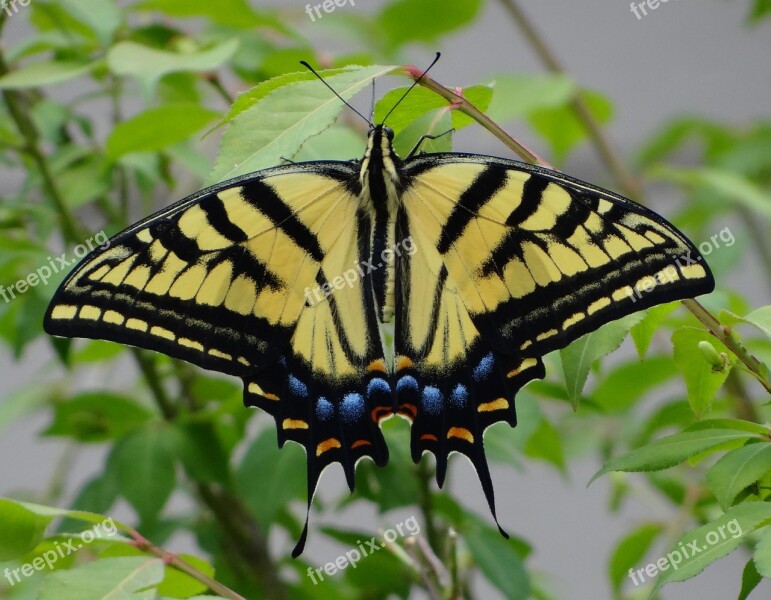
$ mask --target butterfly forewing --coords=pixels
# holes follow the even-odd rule
[[[334,461],[342,462],[352,483],[354,461],[367,454],[382,464],[387,457],[380,430],[373,424],[369,399],[381,397],[389,388],[370,383],[376,374],[384,377],[385,363],[371,294],[364,292],[366,281],[357,270],[357,278],[327,298],[323,286],[367,257],[359,237],[359,202],[346,185],[356,173],[345,162],[281,167],[206,190],[150,217],[115,237],[108,248],[87,256],[59,289],[46,314],[45,329],[55,335],[103,338],[164,352],[207,368],[237,375],[245,380],[245,400],[266,410],[275,417],[281,442],[291,438],[307,447],[311,492],[323,467]],[[391,405],[390,393],[381,404]]]
[[[467,155],[450,154],[419,157],[406,168],[417,173],[402,200],[414,228],[422,228],[429,242],[437,249],[446,268],[448,285],[460,295],[475,325],[489,343],[509,354],[537,357],[556,349],[609,321],[652,305],[712,291],[714,280],[698,250],[682,234],[656,214],[621,197],[557,173],[510,161]]]

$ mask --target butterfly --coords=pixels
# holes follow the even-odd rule
[[[280,165],[226,181],[196,193],[136,223],[87,255],[59,287],[45,315],[44,328],[51,335],[105,339],[153,350],[243,379],[245,405],[261,408],[274,417],[280,446],[291,440],[303,446],[307,456],[308,499],[305,526],[292,556],[301,554],[307,535],[310,506],[321,472],[332,463],[340,463],[352,492],[356,463],[365,457],[383,466],[389,453],[379,425],[396,414],[411,421],[411,456],[416,463],[427,451],[435,456],[437,485],[444,483],[449,453],[460,452],[474,465],[491,512],[497,523],[493,488],[482,440],[487,427],[501,421],[516,426],[515,395],[527,382],[546,376],[542,357],[610,321],[653,305],[707,293],[714,288],[713,276],[694,244],[662,217],[624,197],[552,170],[497,157],[458,153],[412,153],[403,160],[393,151],[393,131],[384,124],[370,125],[364,158],[350,161],[315,161]],[[385,348],[380,324],[393,322],[393,347]]]

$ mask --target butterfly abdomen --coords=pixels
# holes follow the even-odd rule
[[[377,126],[370,134],[365,156],[361,163],[360,178],[362,188],[360,197],[364,205],[368,204],[372,212],[374,225],[372,231],[370,261],[364,266],[372,272],[374,293],[381,322],[389,322],[393,317],[395,306],[394,295],[397,252],[395,234],[395,217],[403,187],[402,161],[394,152],[392,146],[393,131],[385,127]]]

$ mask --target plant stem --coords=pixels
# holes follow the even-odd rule
[[[164,563],[172,566],[178,570],[187,574],[193,578],[207,586],[210,590],[225,598],[236,600],[245,600],[242,596],[227,587],[196,568],[173,553],[171,553],[147,540],[136,531],[132,529],[131,534],[134,539],[134,545],[140,550],[147,553],[162,559]]]
[[[707,329],[744,363],[751,375],[755,377],[767,391],[771,394],[771,384],[767,367],[755,357],[750,354],[747,350],[736,338],[729,327],[723,325],[704,307],[694,298],[681,301]]]
[[[554,168],[536,153],[514,138],[507,132],[459,93],[448,89],[429,77],[423,74],[423,70],[407,64],[404,68],[407,75],[424,87],[433,91],[448,100],[451,104],[451,108],[458,110],[466,114],[490,131],[505,144],[510,147],[527,162],[550,168]]]
[[[68,209],[63,196],[57,186],[45,156],[39,144],[39,134],[29,114],[20,98],[19,93],[13,90],[3,90],[2,95],[10,114],[25,142],[24,151],[34,162],[42,178],[46,191],[53,202],[60,217],[63,233],[69,241],[76,243],[86,237]],[[0,47],[0,76],[5,75],[9,70],[3,54]]]
[[[430,546],[437,552],[443,551],[439,546],[440,537],[435,524],[431,492],[431,481],[433,474],[427,465],[425,461],[420,460],[416,468],[419,485],[419,492],[418,503],[422,513],[425,525],[425,536]]]

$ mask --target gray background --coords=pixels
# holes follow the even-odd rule
[[[638,21],[625,0],[586,0],[578,2],[543,0],[525,5],[530,17],[576,81],[607,94],[615,106],[615,117],[606,131],[627,158],[645,138],[671,117],[684,114],[701,115],[740,127],[759,118],[768,118],[771,81],[769,70],[769,24],[748,31],[744,23],[749,1],[670,0]],[[529,564],[553,578],[550,586],[560,599],[610,598],[606,574],[608,556],[617,538],[635,524],[672,515],[672,508],[652,495],[648,502],[632,501],[619,514],[607,514],[609,478],[584,486],[599,465],[594,459],[570,463],[567,479],[560,478],[554,471],[530,460],[522,471],[492,468],[503,527],[533,543],[535,550]],[[499,4],[491,0],[474,26],[442,41],[443,56],[432,75],[447,86],[474,84],[497,72],[542,72],[541,67]],[[57,471],[65,446],[57,440],[37,438],[49,418],[32,415],[0,434],[0,495],[8,496],[41,489]],[[712,600],[737,597],[740,572],[747,557],[740,551],[714,565],[694,580],[666,587],[662,597],[668,600],[693,597]],[[44,380],[53,362],[46,342],[38,341],[15,363],[6,348],[0,348],[0,401],[31,380]],[[448,480],[452,493],[484,514],[484,500],[472,469],[466,461],[454,460]],[[575,176],[612,187],[607,173],[591,148],[585,147],[571,157],[564,169]],[[288,0],[260,3],[296,9],[298,25],[319,41],[318,49],[345,50],[343,41],[331,39],[323,24],[303,19],[304,3]],[[104,452],[97,447],[76,455],[66,484],[70,492],[102,466]],[[459,136],[455,148],[508,156],[507,150],[488,134],[479,130]],[[309,562],[319,565],[333,559],[342,551],[311,535],[308,551]],[[116,385],[115,377],[130,379],[130,374],[96,370],[80,385]],[[327,471],[321,485],[321,495],[336,495],[346,485],[339,471]],[[417,46],[404,50],[402,60],[418,65],[427,64],[436,49]],[[543,154],[546,150],[525,126],[515,124],[508,129]],[[347,5],[337,11],[377,10],[379,2],[357,0],[355,8]],[[0,194],[9,191],[16,178],[5,172],[0,179]],[[764,291],[748,289],[755,306],[768,303]],[[23,34],[24,24],[9,23],[5,33],[13,38]],[[340,516],[340,522],[361,522],[363,514],[353,511]],[[407,513],[378,521],[385,529],[406,518]],[[767,581],[751,598],[768,598],[771,587]],[[747,283],[760,278],[759,274],[745,269],[742,278]],[[180,537],[169,549],[182,550],[190,541]],[[668,197],[659,197],[658,208],[666,216]],[[494,598],[496,593],[483,586],[482,598]],[[129,510],[121,505],[115,515],[129,517]]]

